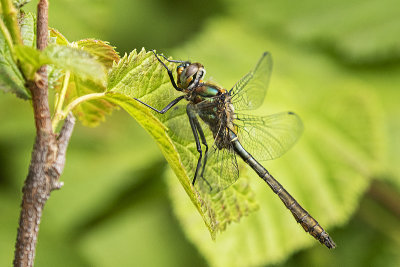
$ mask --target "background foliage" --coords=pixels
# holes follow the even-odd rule
[[[50,25],[64,34],[69,41],[91,37],[108,41],[123,55],[136,48],[154,49],[179,59],[189,59],[201,62],[207,67],[207,77],[229,88],[252,67],[264,50],[270,51],[274,59],[274,69],[266,103],[259,112],[263,115],[290,109],[299,113],[305,125],[305,133],[294,149],[281,159],[268,163],[267,167],[282,183],[329,231],[339,246],[335,251],[328,251],[302,232],[276,197],[252,173],[243,171],[250,179],[260,206],[259,211],[242,220],[240,224],[233,224],[213,242],[201,218],[169,169],[154,140],[124,111],[115,111],[97,128],[88,128],[77,125],[68,151],[66,167],[62,179],[66,184],[62,190],[53,194],[46,206],[39,236],[36,266],[169,266],[206,265],[225,266],[279,263],[285,266],[328,266],[399,266],[400,228],[399,216],[400,168],[398,164],[400,147],[399,98],[400,45],[398,37],[400,26],[400,5],[394,0],[376,1],[344,1],[324,2],[311,0],[294,3],[290,1],[202,1],[200,7],[197,1],[64,1],[50,2]],[[26,176],[34,135],[34,129],[30,105],[12,95],[0,93],[0,265],[9,265],[12,260],[23,180]],[[34,10],[35,0],[26,7]]]

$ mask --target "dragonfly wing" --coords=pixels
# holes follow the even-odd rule
[[[201,168],[196,181],[196,186],[203,192],[214,194],[225,189],[235,182],[239,176],[238,168],[235,153],[228,143],[228,148],[218,149],[216,145],[211,131],[204,121],[198,120],[207,142],[210,148],[207,154],[203,155],[203,158],[207,157],[207,161],[204,170],[203,177],[201,177]],[[185,151],[195,148],[193,133],[191,130],[188,120],[185,106],[178,106],[171,109],[170,113],[165,118],[165,122],[168,127],[168,133],[174,141],[180,144],[176,146]],[[184,161],[184,166],[188,169],[190,177],[193,177],[197,161]],[[200,113],[204,109],[209,109],[215,107],[215,103],[204,101],[204,103],[199,103],[201,108],[195,110]],[[222,135],[227,133],[221,124],[217,135]],[[192,150],[196,158],[200,155],[197,152]],[[203,160],[201,164],[205,164]]]
[[[161,118],[168,129],[168,134],[175,140],[179,141],[182,145],[187,145],[194,142],[194,139],[186,111],[186,105],[178,105],[170,109],[167,113],[165,113]]]
[[[231,91],[232,101],[235,107],[239,110],[249,110],[257,108],[263,103],[268,86],[272,70],[272,58],[269,52],[265,52],[262,56],[253,70],[251,71],[235,84]]]
[[[214,145],[206,155],[207,160],[203,176],[199,178],[198,184],[201,190],[211,194],[215,194],[227,188],[235,182],[236,182],[239,176],[239,172],[236,157],[232,147],[221,149],[219,149]]]
[[[300,136],[303,130],[303,126],[300,118],[294,112],[284,112],[262,117],[242,114],[237,114],[237,117],[234,122],[237,127],[239,140],[245,149],[257,159],[262,160],[271,160],[281,156],[293,146]]]

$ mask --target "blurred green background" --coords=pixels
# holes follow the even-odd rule
[[[134,49],[154,49],[176,58],[200,61],[206,66],[207,76],[229,87],[252,67],[264,50],[270,51],[274,59],[274,69],[266,107],[275,107],[273,100],[290,99],[277,105],[298,112],[305,123],[305,136],[287,159],[306,163],[298,169],[316,166],[307,161],[311,156],[302,154],[311,143],[315,148],[319,171],[327,177],[327,189],[322,189],[321,194],[334,191],[343,201],[331,203],[336,208],[316,209],[316,213],[341,213],[324,217],[333,219],[328,231],[339,246],[335,251],[328,251],[313,240],[296,249],[272,250],[270,258],[248,264],[290,266],[400,266],[400,91],[400,3],[396,0],[308,1],[239,1],[235,0],[175,1],[150,0],[138,1],[59,0],[50,2],[50,26],[56,28],[71,41],[90,37],[109,41],[121,55]],[[217,260],[187,231],[187,224],[176,218],[171,183],[175,179],[153,139],[123,110],[113,112],[98,128],[87,128],[77,123],[68,151],[66,165],[62,179],[66,183],[62,190],[53,193],[45,208],[41,224],[35,266],[193,266],[224,265],[224,260]],[[0,93],[0,266],[9,266],[12,262],[23,182],[27,173],[35,131],[30,104],[11,95]],[[298,191],[309,193],[321,190],[317,186]],[[25,9],[34,11],[36,1],[32,1]],[[340,183],[347,191],[331,189]],[[227,254],[240,255],[241,250],[230,250]],[[274,173],[286,173],[280,168],[274,167]],[[262,199],[259,206],[269,205]],[[332,124],[336,131],[327,131]],[[188,209],[193,206],[187,198]],[[276,110],[266,108],[270,113]]]

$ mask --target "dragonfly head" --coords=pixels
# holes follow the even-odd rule
[[[177,84],[180,88],[189,90],[190,91],[197,87],[198,85],[202,80],[205,74],[205,70],[202,64],[198,63],[182,62],[177,68]]]

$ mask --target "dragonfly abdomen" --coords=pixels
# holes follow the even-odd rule
[[[334,248],[337,246],[330,237],[329,235],[309,213],[293,198],[273,176],[265,169],[265,174],[261,177],[279,197],[284,204],[291,212],[294,217],[298,223],[300,223],[304,230],[309,233],[316,239],[329,248]]]
[[[230,138],[231,142],[236,153],[258,174],[279,197],[284,204],[291,212],[294,217],[298,223],[300,223],[304,230],[310,234],[322,244],[323,244],[329,248],[335,248],[336,246],[334,242],[328,234],[310,214],[293,198],[273,176],[259,163],[255,160],[253,156],[244,149],[237,138],[236,134],[229,130]]]

